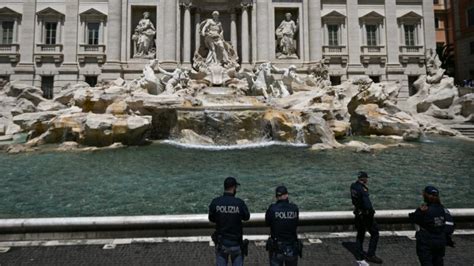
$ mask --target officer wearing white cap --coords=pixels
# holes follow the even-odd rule
[[[284,186],[277,187],[275,192],[276,196],[276,203],[270,205],[266,212],[265,219],[266,223],[271,229],[271,236],[267,242],[267,251],[269,252],[270,262],[270,266],[280,266],[285,265],[290,266],[297,265],[298,257],[302,255],[302,244],[297,237],[297,228],[299,217],[299,210],[297,205],[289,202],[288,195],[288,189]]]
[[[236,197],[237,187],[240,185],[234,177],[227,177],[224,182],[224,195],[213,199],[209,207],[209,221],[216,224],[216,230],[212,237],[213,240],[216,245],[216,266],[227,265],[229,257],[233,266],[238,266],[243,265],[243,257],[247,252],[248,240],[243,241],[242,221],[247,221],[250,217],[249,211],[244,201]]]
[[[443,266],[443,258],[445,255],[445,249],[446,245],[454,247],[454,243],[451,238],[454,231],[454,223],[449,211],[442,205],[439,196],[439,190],[432,186],[426,186],[422,193],[425,204],[421,205],[415,212],[409,214],[409,217],[412,223],[416,224],[417,228],[416,237],[416,250],[421,266]]]

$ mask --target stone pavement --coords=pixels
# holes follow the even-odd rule
[[[209,242],[175,243],[135,243],[124,245],[118,245],[112,249],[103,249],[103,245],[42,246],[26,247],[12,247],[7,253],[0,253],[0,265],[98,265],[213,265],[214,261],[213,254],[214,247],[209,246]],[[304,249],[304,255],[299,265],[355,265],[355,259],[351,252],[353,248],[353,238],[344,237],[340,238],[322,238],[320,243],[307,244]],[[418,265],[415,250],[415,241],[403,236],[381,236],[379,244],[378,255],[385,261],[384,265]],[[447,255],[445,259],[445,265],[474,265],[474,235],[456,235],[453,240],[457,243],[457,248],[447,248]],[[268,265],[267,254],[262,242],[251,242],[248,256],[245,261],[245,265]]]

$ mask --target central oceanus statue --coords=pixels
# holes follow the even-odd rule
[[[230,43],[225,41],[224,36],[224,30],[219,18],[220,15],[218,11],[214,11],[211,18],[204,20],[200,25],[200,34],[203,38],[204,42],[195,53],[193,62],[193,67],[196,71],[205,73],[207,74],[206,79],[212,84],[217,85],[221,85],[230,79],[227,71],[234,71],[239,68],[238,60],[238,56],[234,48]]]

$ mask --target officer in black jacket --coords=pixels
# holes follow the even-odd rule
[[[352,203],[354,206],[355,222],[355,226],[357,230],[356,244],[358,255],[358,259],[360,260],[364,259],[370,262],[382,264],[384,262],[376,256],[376,250],[379,237],[379,229],[377,224],[374,219],[375,211],[369,197],[369,191],[367,186],[369,175],[365,172],[359,172],[357,181],[352,184],[350,188],[351,192]],[[365,254],[363,250],[363,245],[365,234],[368,231],[371,237],[370,239],[368,252]]]
[[[267,225],[271,227],[271,236],[268,240],[267,245],[267,250],[269,251],[270,263],[271,266],[279,266],[286,265],[288,266],[297,265],[298,257],[301,253],[302,246],[297,237],[297,228],[299,217],[299,210],[297,205],[290,203],[288,197],[288,192],[286,186],[280,186],[276,188],[276,196],[277,202],[270,205],[266,212],[265,220]]]
[[[227,265],[230,256],[233,265],[236,266],[243,265],[243,258],[248,242],[244,243],[243,238],[242,225],[242,221],[247,221],[250,217],[249,211],[244,201],[234,196],[237,192],[237,188],[240,184],[232,177],[227,177],[224,182],[224,187],[225,191],[223,196],[213,199],[209,207],[209,221],[216,224],[216,230],[212,237],[214,242],[216,245],[216,266]]]
[[[423,197],[426,204],[421,205],[415,212],[409,214],[410,221],[415,224],[417,228],[416,237],[416,250],[421,266],[442,266],[445,253],[445,249],[446,245],[454,247],[454,243],[451,239],[451,236],[454,231],[454,224],[453,219],[448,210],[441,204],[438,189],[432,186],[427,186],[423,191]]]

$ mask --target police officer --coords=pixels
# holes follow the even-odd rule
[[[234,177],[227,177],[224,182],[224,195],[213,199],[209,207],[209,221],[216,224],[216,230],[212,237],[214,242],[216,245],[216,266],[227,265],[229,258],[231,259],[232,265],[236,266],[243,265],[243,256],[247,247],[242,239],[243,235],[242,230],[242,221],[246,221],[250,219],[250,214],[244,201],[236,197],[238,183]]]
[[[268,240],[267,245],[267,250],[269,251],[270,263],[271,266],[279,266],[286,265],[288,266],[297,265],[298,257],[301,253],[302,246],[300,241],[297,238],[297,226],[299,218],[299,210],[297,205],[290,203],[288,197],[288,192],[286,186],[280,186],[276,188],[276,203],[270,205],[266,212],[265,219],[266,223],[271,229],[271,236]]]
[[[438,189],[432,186],[427,186],[423,191],[423,197],[425,204],[421,205],[415,212],[409,214],[410,221],[415,224],[417,228],[416,237],[416,250],[421,266],[430,266],[443,265],[443,258],[445,254],[445,249],[446,245],[454,247],[454,242],[452,242],[451,236],[454,231],[454,226],[453,219],[449,212],[441,203]]]
[[[383,263],[382,259],[376,256],[376,250],[379,237],[379,229],[377,224],[374,219],[375,211],[369,197],[369,191],[367,186],[369,175],[365,172],[359,172],[357,181],[352,184],[350,188],[351,192],[352,203],[354,206],[355,222],[355,226],[357,230],[356,245],[359,260],[365,259],[367,261],[380,264]],[[363,245],[365,234],[368,230],[370,237],[369,248],[367,253],[364,253],[363,249]]]

